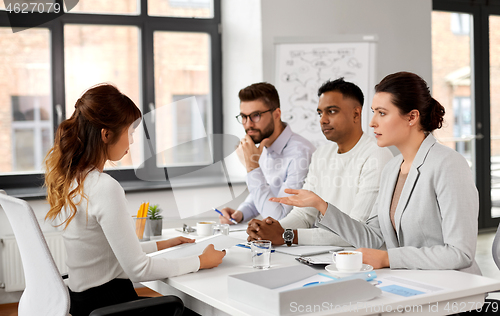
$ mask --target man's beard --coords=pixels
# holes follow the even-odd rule
[[[252,139],[255,144],[258,144],[263,141],[262,140],[270,137],[274,132],[274,121],[270,121],[272,122],[263,130],[256,129],[250,128],[245,131],[247,132],[250,130],[259,131],[259,134],[255,135],[249,135]]]

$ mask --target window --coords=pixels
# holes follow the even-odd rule
[[[211,0],[149,0],[148,5],[149,15],[155,15],[177,17],[209,18],[213,18],[213,4]]]
[[[432,66],[433,70],[432,87],[433,97],[445,107],[445,114],[443,127],[435,131],[434,135],[444,144],[456,150],[463,155],[475,171],[474,160],[471,151],[473,147],[471,113],[473,105],[471,101],[474,86],[471,87],[471,64],[473,59],[471,55],[471,34],[463,29],[459,37],[453,28],[449,29],[450,21],[452,26],[457,17],[468,21],[472,19],[471,15],[462,13],[434,11],[432,15]]]
[[[0,27],[0,81],[0,116],[2,120],[0,125],[1,139],[0,172],[3,176],[8,175],[40,172],[42,166],[41,162],[52,142],[52,106],[50,54],[50,31],[45,28],[30,29],[14,34],[9,27]]]
[[[192,95],[172,95],[173,104],[171,117],[173,121],[170,125],[171,132],[165,131],[165,124],[157,124],[157,134],[170,136],[170,141],[173,145],[165,147],[174,149],[171,151],[165,151],[157,156],[157,166],[165,166],[183,164],[209,164],[212,162],[211,147],[207,137],[207,131],[205,127],[207,122],[208,96],[204,95],[190,96]],[[158,143],[156,148],[161,148],[162,144]],[[167,141],[167,138],[162,139]]]
[[[489,117],[490,135],[491,183],[491,193],[492,215],[494,217],[500,218],[500,123],[500,38],[497,31],[500,27],[500,9],[489,16],[488,22],[489,28],[489,92],[490,106]]]
[[[1,148],[4,155],[0,155],[0,187],[14,193],[19,189],[39,188],[43,182],[42,162],[52,144],[58,124],[73,114],[75,102],[85,90],[98,83],[111,82],[134,101],[144,114],[145,125],[154,128],[147,128],[146,137],[135,140],[138,151],[131,152],[119,162],[106,165],[106,171],[124,184],[151,178],[142,175],[166,174],[166,166],[172,175],[189,173],[210,164],[222,154],[212,148],[207,135],[222,132],[221,70],[220,0],[128,0],[114,1],[82,0],[63,15],[40,26],[13,33],[6,14],[0,15],[0,78],[0,106],[2,137]],[[140,170],[135,170],[136,163],[151,152],[155,152],[154,159],[148,159],[140,165]],[[27,14],[25,26],[32,26],[33,17]],[[147,182],[137,186],[148,187]],[[163,175],[162,181],[168,186]]]
[[[446,109],[445,121],[442,129],[435,132],[438,140],[460,152],[468,161],[475,175],[480,202],[479,228],[497,227],[500,222],[500,64],[500,41],[497,30],[500,26],[500,0],[478,0],[474,1],[452,0],[433,0],[432,26],[433,42],[433,77],[432,88],[434,97],[443,104]]]
[[[210,37],[205,33],[154,32],[155,84],[158,88],[155,97],[157,116],[156,133],[163,136],[156,139],[157,148],[163,148],[168,149],[157,153],[157,165],[163,167],[182,164],[211,164],[211,156],[206,136],[210,133],[211,127],[209,123],[210,99],[210,66],[209,61]],[[173,43],[177,43],[176,49],[172,49]]]
[[[471,16],[468,14],[455,13],[451,13],[451,30],[454,34],[459,35],[469,35],[470,31],[470,22]]]
[[[98,2],[94,0],[80,0],[74,7],[69,10],[70,13],[84,13],[107,14],[126,14],[135,15],[139,14],[138,3],[140,2],[136,0],[102,1]],[[69,8],[65,7],[67,13]]]
[[[132,99],[137,106],[141,105],[140,93],[139,56],[140,52],[139,41],[139,28],[135,26],[95,25],[68,24],[64,26],[65,93],[66,113],[65,118],[69,118],[73,114],[75,102],[84,90],[98,83],[105,82],[110,82],[116,85],[121,91]],[[131,152],[118,162],[108,163],[105,168],[128,167],[132,166]],[[140,152],[134,151],[135,155],[139,156]]]
[[[12,164],[11,168],[13,172],[22,172],[39,170],[44,158],[52,143],[52,128],[51,119],[50,98],[46,96],[12,96],[12,121],[11,125],[12,149]]]
[[[453,112],[454,116],[453,129],[453,136],[458,139],[460,138],[465,139],[473,135],[472,130],[472,123],[471,102],[470,97],[454,97],[453,102]],[[455,144],[455,150],[460,153],[469,161],[471,161],[471,147],[469,141],[457,141]]]

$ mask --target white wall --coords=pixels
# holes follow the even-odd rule
[[[222,42],[223,84],[222,88],[223,98],[223,127],[224,133],[238,136],[240,138],[244,136],[244,128],[240,125],[234,117],[239,114],[239,101],[238,94],[239,90],[253,83],[263,81],[262,54],[262,49],[261,8],[260,1],[254,0],[222,0],[221,6],[222,12]],[[240,164],[236,161],[228,164],[228,170],[239,170],[235,164]],[[238,175],[246,174],[244,168],[241,168]]]
[[[223,81],[223,99],[224,131],[228,133],[243,136],[244,132],[243,127],[236,121],[235,116],[239,114],[239,104],[238,93],[240,89],[253,83],[258,82],[263,80],[262,58],[262,47],[261,12],[260,1],[250,0],[222,0],[222,35]]]
[[[306,0],[265,0],[261,2],[262,10],[263,68],[264,80],[273,83],[274,57],[274,49],[273,38],[278,37],[331,37],[335,35],[353,35],[374,34],[378,36],[375,82],[379,82],[383,77],[391,73],[404,70],[414,72],[421,76],[431,85],[432,74],[431,53],[431,22],[432,0]]]

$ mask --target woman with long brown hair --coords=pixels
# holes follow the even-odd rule
[[[47,155],[45,162],[46,171],[45,182],[50,210],[45,218],[53,221],[60,220],[65,229],[63,236],[67,253],[67,264],[69,271],[68,287],[70,291],[71,305],[70,312],[73,316],[88,315],[93,310],[101,307],[138,299],[131,280],[135,282],[161,279],[218,266],[226,253],[214,250],[212,244],[199,256],[176,259],[154,258],[146,256],[147,253],[194,241],[183,236],[164,241],[139,243],[134,230],[131,217],[127,210],[127,203],[123,189],[117,181],[103,171],[106,161],[119,161],[128,151],[134,129],[140,123],[141,113],[132,100],[110,84],[100,84],[86,91],[77,101],[73,115],[61,123],[57,131],[54,145]]]

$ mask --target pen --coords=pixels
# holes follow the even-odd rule
[[[251,247],[247,244],[243,244],[239,243],[241,244],[236,244],[236,246],[244,248],[251,249]],[[272,248],[271,253],[273,253],[276,251],[273,249]]]
[[[244,248],[251,249],[251,247],[247,245],[243,244],[237,244],[236,246]]]
[[[214,208],[211,208],[222,216],[224,217],[224,216],[218,209]],[[234,224],[238,224],[239,223],[235,221],[237,220],[231,219],[233,218],[228,219]]]
[[[315,281],[317,282],[313,282],[305,284],[302,286],[304,287],[316,284],[325,283],[323,282]]]

